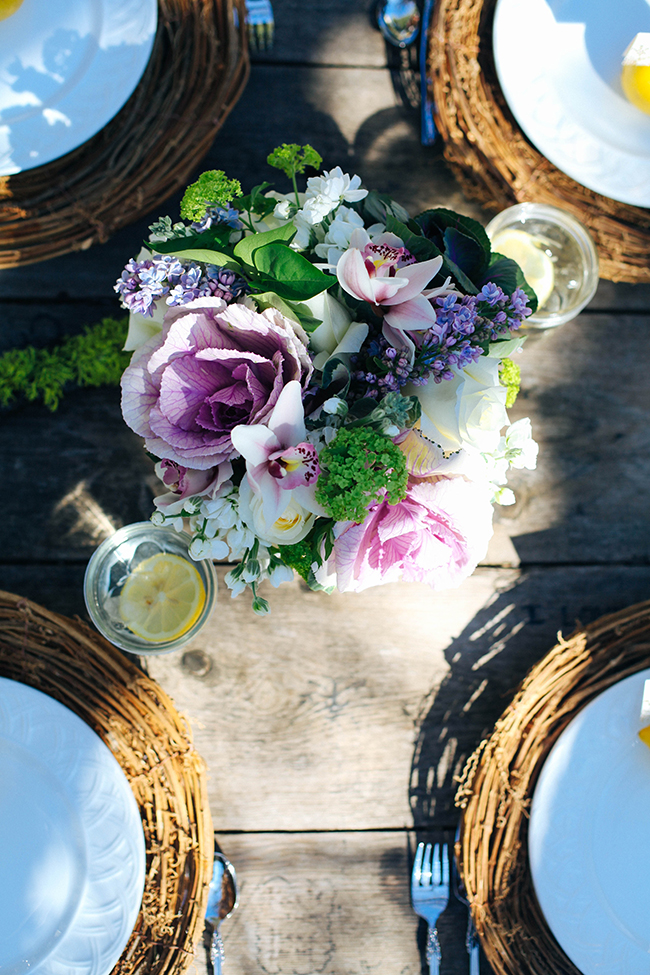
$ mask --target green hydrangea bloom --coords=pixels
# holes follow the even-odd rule
[[[512,407],[516,400],[520,389],[521,373],[520,368],[512,359],[506,358],[500,363],[500,383],[507,388],[506,404],[506,408]]]
[[[282,545],[281,552],[282,561],[285,565],[294,570],[306,581],[308,581],[314,558],[311,541],[304,539],[302,541],[289,545]]]
[[[303,173],[308,165],[318,169],[323,161],[321,155],[309,145],[301,146],[297,144],[283,144],[267,156],[267,163],[273,167],[279,169],[292,179],[299,173]]]
[[[185,219],[193,221],[200,221],[205,214],[206,209],[211,206],[224,206],[243,193],[240,181],[228,178],[222,170],[205,171],[197,181],[190,185],[185,192],[180,207],[181,216]]]
[[[372,501],[386,498],[390,504],[395,504],[405,497],[408,477],[404,455],[388,437],[366,426],[340,429],[336,437],[319,455],[320,473],[316,489],[316,499],[337,521],[350,520],[360,523],[365,519],[368,506]]]

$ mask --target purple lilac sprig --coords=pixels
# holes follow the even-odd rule
[[[409,333],[415,347],[414,355],[394,348],[381,336],[374,336],[362,352],[352,358],[354,384],[362,395],[378,398],[389,392],[399,392],[408,382],[422,386],[430,379],[437,383],[455,378],[452,368],[462,370],[478,359],[484,351],[485,344],[505,337],[518,329],[531,310],[528,306],[528,296],[518,287],[510,297],[497,284],[489,283],[475,296],[452,293],[435,297],[436,323],[423,334]]]
[[[525,318],[532,314],[532,309],[528,305],[528,297],[521,287],[516,288],[512,295],[507,295],[495,282],[484,285],[475,297],[478,314],[478,318],[476,326],[476,338],[479,342],[494,341],[507,337],[511,332],[518,330]]]
[[[129,310],[149,317],[153,316],[155,302],[160,298],[164,298],[167,305],[172,306],[183,305],[196,298],[207,296],[221,298],[229,305],[250,290],[244,278],[227,269],[213,265],[202,267],[191,261],[182,261],[171,255],[153,255],[151,259],[140,261],[130,259],[114,289],[120,296],[123,306]]]

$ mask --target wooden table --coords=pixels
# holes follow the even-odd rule
[[[531,339],[522,356],[523,388],[511,418],[529,415],[541,450],[538,471],[511,478],[518,504],[499,511],[494,540],[484,564],[459,590],[438,594],[418,585],[393,585],[353,595],[310,593],[298,581],[272,592],[272,616],[254,618],[245,596],[231,602],[224,585],[212,622],[188,650],[149,660],[149,670],[171,695],[194,729],[196,746],[209,764],[211,809],[220,845],[236,865],[241,883],[241,907],[223,927],[229,975],[420,974],[424,934],[409,906],[409,858],[416,840],[455,830],[454,781],[466,758],[500,713],[525,671],[551,647],[557,634],[650,595],[649,430],[650,288],[602,284],[592,306],[569,326]],[[479,217],[481,212],[463,197],[441,161],[440,148],[422,149],[414,125],[395,104],[381,39],[369,26],[364,0],[312,0],[308,18],[298,0],[275,0],[278,45],[273,53],[257,59],[247,91],[218,137],[204,168],[221,167],[247,185],[273,175],[263,163],[267,152],[282,141],[310,142],[322,152],[327,168],[339,164],[413,210],[444,204]],[[139,441],[122,423],[117,390],[71,392],[54,415],[34,403],[3,414],[0,430],[4,499],[0,533],[0,586],[64,613],[85,615],[81,587],[86,561],[98,542],[122,524],[148,518],[156,480]],[[0,274],[1,346],[50,341],[116,310],[111,285],[146,231],[146,220],[90,252]],[[464,906],[454,900],[440,922],[444,956],[442,975],[467,973]],[[193,967],[206,968],[200,952]]]

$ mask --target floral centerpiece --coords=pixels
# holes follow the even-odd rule
[[[275,587],[298,572],[312,588],[348,591],[397,580],[426,582],[436,589],[458,586],[484,556],[492,530],[493,503],[510,504],[515,498],[505,484],[508,467],[534,468],[537,453],[528,418],[509,425],[506,409],[517,395],[519,370],[511,357],[523,344],[517,330],[536,307],[537,300],[515,262],[491,251],[490,241],[478,222],[445,209],[430,209],[413,218],[389,196],[363,188],[360,179],[336,168],[306,180],[306,192],[299,192],[296,176],[323,161],[310,146],[282,145],[267,160],[292,178],[294,193],[275,193],[266,182],[243,194],[239,183],[219,171],[206,172],[183,195],[180,221],[159,219],[137,259],[130,260],[115,287],[130,315],[126,348],[134,352],[122,379],[124,420],[144,441],[164,486],[151,521],[191,532],[191,556],[237,562],[225,579],[234,596],[250,586],[255,613],[269,612],[257,586],[267,578]]]

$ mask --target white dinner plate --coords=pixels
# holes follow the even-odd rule
[[[0,23],[0,175],[9,175],[44,164],[76,148],[104,127],[126,102],[138,84],[150,57],[157,24],[157,0],[24,0],[18,11]]]
[[[109,749],[84,721],[53,698],[20,683],[0,677],[0,972],[7,975],[109,975],[133,931],[142,899],[145,871],[145,846],[140,814],[126,777]]]
[[[614,684],[582,709],[559,737],[544,764],[533,796],[528,841],[531,871],[536,895],[550,928],[567,955],[584,975],[646,975],[650,970],[650,750],[638,737],[638,730],[648,722],[639,720],[645,681],[650,678],[648,669]]]
[[[622,55],[637,32],[650,32],[650,0],[498,0],[494,18],[493,45],[497,75],[508,105],[526,136],[556,167],[586,187],[615,200],[650,208],[650,116],[633,106],[624,95],[620,81]]]

